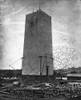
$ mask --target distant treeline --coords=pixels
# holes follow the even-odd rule
[[[22,72],[21,68],[20,70],[0,70],[0,77],[9,77],[9,78],[13,77],[17,77],[21,76]]]

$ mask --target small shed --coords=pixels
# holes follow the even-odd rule
[[[81,81],[81,74],[76,74],[78,73],[74,74],[68,74],[67,76],[67,80],[70,81]]]

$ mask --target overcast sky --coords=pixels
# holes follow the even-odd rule
[[[54,64],[54,68],[60,68],[73,67],[77,67],[81,66],[81,1],[79,0],[1,0],[0,3],[0,68],[3,69],[3,68],[8,69],[8,68],[13,69],[12,67],[19,69],[21,68],[21,64],[23,53],[23,43],[24,39],[25,21],[25,15],[32,12],[37,10],[39,7],[39,3],[41,9],[52,17],[52,29],[53,47],[53,54],[55,59]]]

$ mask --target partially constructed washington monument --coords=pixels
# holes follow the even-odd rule
[[[24,46],[22,66],[22,74],[25,75],[44,75],[48,74],[49,75],[53,75],[53,66],[52,51],[52,36],[51,21],[51,17],[44,12],[40,9],[39,10],[30,14],[26,15],[25,27],[25,31]]]

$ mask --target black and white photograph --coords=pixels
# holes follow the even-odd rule
[[[81,100],[81,0],[0,0],[0,100]]]

